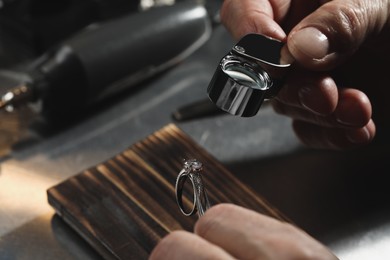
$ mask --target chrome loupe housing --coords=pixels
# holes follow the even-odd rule
[[[222,58],[208,87],[207,91],[210,98],[219,108],[233,115],[248,117],[256,115],[265,99],[271,98],[276,95],[282,84],[283,79],[291,64],[286,64],[281,61],[281,52],[284,44],[281,42],[272,38],[257,34],[250,34],[243,37],[232,49],[229,53]]]

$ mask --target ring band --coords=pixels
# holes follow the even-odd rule
[[[178,176],[176,180],[175,190],[176,192],[176,200],[180,210],[185,216],[192,216],[197,212],[200,218],[210,206],[210,204],[202,180],[200,173],[203,171],[202,163],[194,159],[184,161],[183,167]],[[193,206],[190,211],[186,211],[183,204],[183,191],[184,185],[187,179],[191,180],[193,191]]]

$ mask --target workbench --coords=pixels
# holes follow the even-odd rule
[[[390,190],[388,186],[389,153],[385,149],[384,133],[379,130],[378,141],[367,147],[354,151],[340,152],[315,150],[302,146],[292,131],[290,119],[276,114],[269,105],[264,105],[256,117],[242,118],[223,114],[213,115],[176,123],[171,114],[182,106],[207,98],[206,89],[220,58],[228,52],[234,43],[223,26],[217,26],[208,42],[183,62],[132,90],[108,101],[79,121],[52,133],[38,133],[33,141],[25,142],[14,147],[10,154],[1,160],[0,187],[0,259],[99,259],[99,255],[57,215],[47,202],[47,189],[84,170],[110,158],[141,139],[170,123],[174,123],[234,173],[236,177],[254,189],[305,231],[331,248],[336,255],[342,259],[390,259]]]

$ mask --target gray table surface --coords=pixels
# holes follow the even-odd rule
[[[389,154],[385,149],[384,139],[358,151],[344,152],[317,151],[302,147],[292,132],[289,119],[275,114],[270,107],[265,106],[254,118],[241,118],[225,115],[221,115],[175,123],[224,164],[240,179],[252,187],[293,220],[296,224],[327,245],[342,259],[390,259],[390,192],[388,185]],[[122,151],[132,144],[173,121],[171,114],[180,106],[206,98],[206,88],[220,59],[234,43],[224,28],[217,26],[210,41],[184,62],[129,94],[125,95],[86,117],[81,121],[52,135],[38,135],[37,140],[17,147],[1,163],[0,186],[0,259],[99,259],[98,255],[69,227],[57,216],[47,202],[46,189],[81,171],[107,159]]]

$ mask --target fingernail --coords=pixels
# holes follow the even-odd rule
[[[351,130],[346,130],[346,136],[348,140],[352,143],[359,144],[367,143],[371,140],[371,136],[369,130],[368,131],[367,127],[363,127],[363,128]]]
[[[302,53],[308,56],[313,59],[317,59],[319,60],[324,58],[329,52],[329,42],[327,36],[314,27],[307,27],[298,31],[291,35],[290,41],[292,42],[292,46]]]
[[[284,45],[281,50],[280,64],[282,65],[286,65],[291,64],[294,62],[294,58],[290,52],[289,51],[287,47],[287,45]]]

